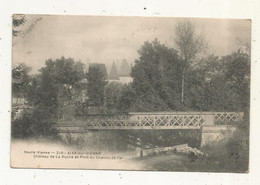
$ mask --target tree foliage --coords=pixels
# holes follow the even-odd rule
[[[102,106],[104,105],[105,89],[105,85],[107,84],[106,77],[102,71],[97,67],[90,67],[88,72],[86,75],[87,81],[88,79],[87,85],[87,89],[88,105],[91,106]]]
[[[57,138],[57,132],[52,126],[55,122],[51,122],[49,117],[50,115],[45,111],[41,109],[27,109],[29,110],[24,110],[20,116],[16,119],[12,121],[12,125],[11,132],[12,137],[17,138],[24,139],[30,137],[38,137],[42,136],[47,137],[53,139]]]
[[[229,111],[243,111],[248,112],[249,108],[250,88],[250,59],[249,55],[238,51],[237,52],[223,57],[218,60],[218,64],[222,66],[216,68],[221,68],[221,71],[218,72],[216,71],[212,74],[210,82],[211,88],[211,98],[214,103],[215,104],[211,106],[220,111],[222,109]]]
[[[105,107],[106,107],[109,114],[112,113],[118,113],[120,101],[121,96],[124,85],[120,83],[114,82],[110,83],[105,87]]]
[[[202,35],[198,35],[195,30],[195,26],[190,22],[189,21],[185,22],[182,22],[178,23],[175,29],[176,36],[175,41],[180,57],[183,61],[184,65],[184,67],[182,71],[182,76],[181,97],[181,101],[184,105],[185,101],[184,97],[185,91],[185,80],[187,71],[192,65],[192,64],[199,53],[203,51],[206,47],[207,45],[203,36]]]
[[[22,25],[26,22],[26,19],[24,15],[13,15],[13,20],[12,25],[13,23],[13,28],[12,33],[14,37],[15,35],[15,37],[19,35],[20,33],[20,31],[16,29],[18,27]]]
[[[194,110],[211,111],[237,111],[248,112],[249,108],[250,76],[250,57],[248,54],[238,51],[229,55],[221,57],[211,56],[201,60],[196,67],[192,69],[187,72],[186,81],[186,105]]]
[[[134,104],[132,108],[137,111],[149,111],[160,110],[175,109],[179,107],[180,101],[180,75],[179,70],[183,69],[183,66],[177,55],[177,51],[169,48],[162,44],[156,39],[150,43],[151,42],[146,42],[143,44],[138,52],[140,56],[138,60],[135,61],[135,65],[132,69],[132,73],[131,74],[134,80],[132,86],[134,91],[136,95],[136,99]]]
[[[198,111],[237,111],[248,112],[249,102],[250,56],[246,53],[244,53],[239,50],[229,55],[221,57],[217,57],[213,55],[207,57],[199,60],[192,67],[186,68],[185,83],[185,105],[181,103],[182,80],[182,73],[185,66],[182,58],[178,56],[176,50],[167,47],[161,44],[157,39],[152,42],[145,42],[138,51],[140,56],[132,70],[133,83],[131,87],[134,93],[131,105],[131,110],[136,111],[161,111],[174,110],[179,111],[183,110]]]
[[[12,69],[12,77],[13,81],[12,86],[12,94],[15,96],[26,98],[28,98],[28,90],[30,85],[30,81],[31,79],[29,75],[30,70],[31,72],[31,67],[30,67],[23,63],[20,64]]]
[[[194,24],[190,23],[192,22],[186,21],[188,22],[181,22],[177,24],[175,31],[176,36],[175,41],[177,48],[180,54],[180,57],[185,61],[183,62],[191,63],[193,59],[195,59],[197,55],[205,49],[207,45],[205,40],[203,36],[196,33]]]
[[[83,72],[84,65],[80,62],[76,62],[71,58],[66,58],[62,57],[59,59],[54,60],[50,59],[46,61],[46,66],[40,69],[40,74],[34,78],[31,86],[33,87],[30,92],[30,101],[33,106],[43,109],[46,109],[52,113],[52,114],[57,115],[57,113],[62,114],[64,108],[71,105],[76,103],[77,99],[77,94],[80,90],[80,84],[79,86],[80,81],[84,78],[84,70]]]
[[[76,97],[77,93],[80,93],[81,87],[80,83],[84,76],[84,70],[83,72],[84,65],[80,62],[75,62],[73,59],[61,57],[62,58],[54,60],[50,59],[46,61],[46,66],[40,69],[40,74],[36,75],[30,79],[30,83],[26,87],[26,98],[28,102],[31,107],[29,110],[25,110],[18,118],[12,121],[12,136],[22,138],[41,135],[48,135],[55,136],[55,130],[51,127],[57,120],[61,115],[69,113],[72,117],[73,113],[71,112],[65,112],[67,108],[74,104],[78,101]],[[13,69],[13,77],[22,79],[26,77],[27,80],[27,75],[29,68],[24,65],[21,67]]]

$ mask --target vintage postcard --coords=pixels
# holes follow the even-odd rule
[[[12,110],[11,129],[11,168],[57,168],[80,169],[137,170],[162,171],[219,172],[247,173],[249,169],[249,136],[251,21],[244,19],[218,19],[154,17],[72,16],[44,15],[14,15],[13,16]]]

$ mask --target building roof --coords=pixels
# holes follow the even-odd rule
[[[113,64],[110,70],[109,76],[109,80],[119,80],[118,72],[114,61]]]
[[[130,75],[130,68],[126,60],[127,59],[123,59],[123,60],[120,66],[118,74],[120,76],[129,77]]]

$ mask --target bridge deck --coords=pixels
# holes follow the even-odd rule
[[[87,126],[81,125],[83,126],[67,125],[56,125],[55,128],[56,128],[60,131],[58,132],[74,132],[76,133],[85,132],[88,130],[137,130],[137,129],[141,130],[154,129],[160,130],[167,129],[201,129],[201,127],[199,126],[108,126],[102,126],[104,127],[98,126]]]
[[[100,129],[108,130],[111,129],[200,129],[202,126],[213,125],[215,121],[223,121],[224,123],[232,121],[237,121],[242,120],[241,113],[231,112],[194,112],[171,112],[167,113],[163,112],[157,112],[155,113],[132,113],[125,115],[93,115],[77,116],[72,120],[59,120],[55,127],[60,131],[66,131],[73,130],[78,132],[82,131],[83,132],[87,130]]]

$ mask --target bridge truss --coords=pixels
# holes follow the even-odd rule
[[[130,113],[126,115],[91,115],[77,116],[70,120],[59,120],[56,126],[59,130],[72,130],[83,131],[93,129],[200,129],[202,126],[213,125],[217,122],[220,122],[224,124],[228,124],[230,122],[236,122],[242,119],[244,113],[236,112],[158,112],[142,113]]]

